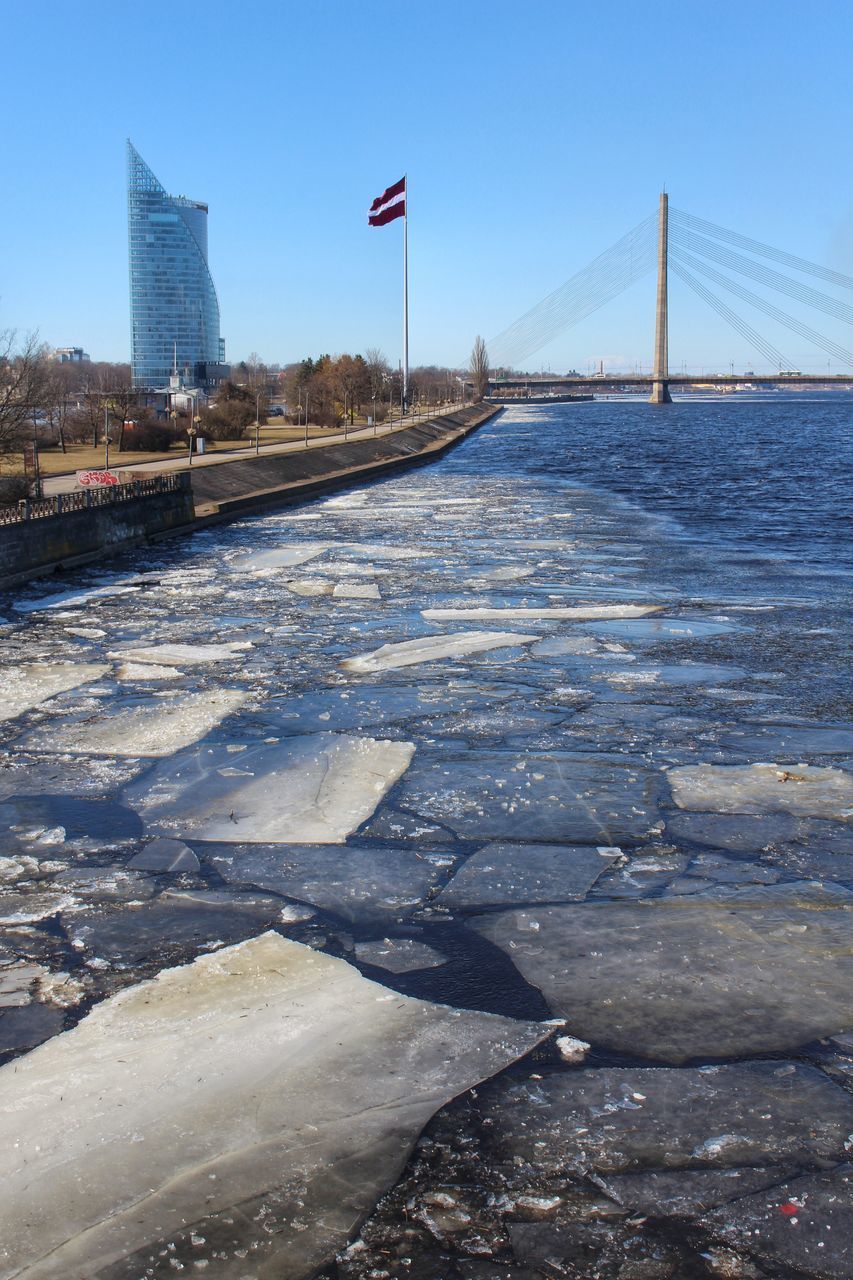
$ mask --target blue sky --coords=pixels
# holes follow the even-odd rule
[[[127,359],[129,345],[124,140],[129,136],[168,191],[208,201],[210,253],[229,359],[257,351],[268,362],[379,345],[395,363],[400,354],[401,223],[368,230],[365,211],[371,199],[407,170],[410,183],[411,363],[464,362],[477,332],[489,339],[653,210],[663,182],[680,208],[853,274],[853,167],[850,162],[853,7],[848,3],[649,3],[476,0],[343,0],[115,3],[4,0],[4,198],[0,207],[0,328],[37,329],[50,345],[83,345],[95,358]],[[651,360],[653,283],[650,279],[550,345],[528,364],[559,369],[598,361],[628,367]],[[670,342],[673,367],[759,367],[747,344],[674,282]],[[826,358],[796,337],[779,341],[800,367],[826,369]],[[852,346],[850,328],[827,320],[817,325]]]

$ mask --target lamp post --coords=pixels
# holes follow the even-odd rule
[[[104,408],[104,433],[105,455],[105,470],[109,470],[109,447],[110,443],[109,428],[109,408],[105,401]]]
[[[259,406],[261,393],[259,391],[256,395],[256,407],[255,440],[255,452],[257,456],[259,453]]]
[[[372,395],[373,409],[373,429],[374,438],[377,434],[376,405],[377,398],[375,388]]]

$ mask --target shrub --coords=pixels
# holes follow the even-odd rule
[[[129,451],[163,452],[169,450],[175,441],[175,435],[171,426],[161,422],[142,420],[133,427],[127,427],[124,432],[123,449]]]
[[[0,505],[13,505],[28,496],[30,491],[30,482],[24,474],[14,474],[0,477]]]

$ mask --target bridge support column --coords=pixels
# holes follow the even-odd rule
[[[660,194],[659,215],[658,260],[655,351],[652,392],[650,398],[650,404],[672,404],[668,382],[668,266],[667,258],[668,246],[668,195],[664,192]]]

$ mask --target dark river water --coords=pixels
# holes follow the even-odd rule
[[[0,1053],[15,1059],[133,984],[271,929],[358,971],[385,991],[512,1019],[560,1018],[580,1049],[550,1039],[436,1117],[399,1183],[346,1254],[310,1253],[304,1271],[246,1270],[238,1260],[294,1227],[283,1210],[258,1235],[249,1212],[219,1222],[90,1276],[161,1276],[204,1263],[210,1276],[315,1275],[319,1257],[331,1276],[514,1280],[544,1277],[837,1277],[843,1227],[817,1239],[837,1208],[826,1208],[811,1236],[775,1237],[803,1197],[762,1208],[755,1196],[792,1178],[814,1205],[838,1205],[851,1079],[849,950],[842,929],[853,886],[853,735],[850,711],[851,397],[686,400],[667,408],[616,401],[506,409],[438,463],[296,507],[249,517],[22,588],[4,599],[0,677]],[[351,1229],[374,1206],[356,1165],[340,1175],[352,1196]],[[304,1244],[329,1208],[308,1186],[297,1214]],[[370,1186],[392,1187],[406,1155],[383,1170],[378,1140]],[[435,1094],[454,1097],[452,1043],[439,1062],[452,1076]],[[378,1039],[381,1062],[394,1064],[401,1045]],[[670,1170],[694,1177],[672,1189]]]

